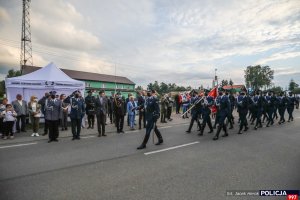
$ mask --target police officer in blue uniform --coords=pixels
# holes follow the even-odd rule
[[[155,145],[159,145],[163,143],[163,139],[161,134],[156,125],[157,119],[159,119],[160,115],[160,110],[157,97],[154,95],[156,94],[155,90],[151,90],[153,91],[147,91],[147,95],[148,97],[144,105],[146,113],[146,133],[144,139],[142,143],[137,149],[142,149],[146,148],[146,145],[149,139],[152,130],[154,127],[154,131],[158,139],[158,141]]]
[[[75,139],[79,140],[80,138],[81,127],[82,119],[85,114],[85,104],[84,100],[80,95],[80,91],[76,91],[74,92],[64,100],[65,103],[69,103],[71,107],[70,115],[71,123],[71,127],[73,136],[72,140],[76,140]]]
[[[249,98],[246,96],[244,91],[243,90],[237,98],[237,105],[239,116],[240,121],[240,125],[238,134],[242,134],[243,127],[244,127],[244,131],[246,131],[248,130],[247,115],[248,114]]]
[[[205,128],[207,124],[210,129],[211,130],[207,133],[211,133],[213,132],[213,128],[212,126],[210,114],[211,114],[211,107],[214,103],[214,101],[213,97],[209,96],[208,97],[208,92],[205,92],[205,96],[202,103],[203,109],[202,108],[203,112],[202,114],[203,118],[201,129],[199,134],[197,135],[202,136]]]
[[[265,101],[264,97],[263,97],[259,91],[257,91],[255,96],[254,99],[253,99],[256,112],[256,117],[255,115],[256,120],[256,124],[254,128],[256,131],[258,128],[262,128],[262,122],[261,120],[263,112],[263,108]]]
[[[286,96],[285,97],[283,92],[281,92],[278,97],[277,100],[278,98],[278,109],[280,117],[280,119],[278,123],[280,124],[285,123],[285,117],[284,119],[285,111],[286,109],[288,104],[288,100]]]
[[[223,137],[227,137],[228,136],[227,129],[225,122],[225,120],[227,117],[230,111],[231,107],[229,99],[226,95],[223,94],[223,91],[220,91],[219,94],[219,99],[216,104],[216,105],[218,108],[219,115],[218,124],[217,132],[213,140],[217,140],[219,139],[219,135],[222,128],[223,128],[224,132],[225,133],[221,136]]]
[[[273,91],[269,91],[268,94],[268,96],[266,96],[267,106],[266,106],[268,117],[268,122],[266,126],[269,127],[269,126],[274,124],[273,114],[274,114],[276,107],[276,102],[277,100],[275,95]]]
[[[88,129],[91,128],[93,129],[94,128],[95,118],[95,98],[96,97],[92,96],[92,92],[90,89],[88,92],[88,96],[85,97],[86,108],[86,112],[88,119]]]
[[[289,117],[288,122],[293,121],[294,117],[293,119],[293,114],[294,108],[296,104],[296,98],[294,97],[292,92],[289,92],[288,103],[287,107],[287,111],[289,115]]]
[[[201,112],[202,106],[200,100],[201,98],[198,96],[196,91],[193,92],[193,97],[191,98],[191,102],[192,106],[194,106],[191,110],[191,116],[192,116],[188,130],[187,129],[186,133],[191,133],[191,130],[195,121],[197,121],[199,127],[201,127],[201,125],[199,121],[197,120],[199,116],[200,114],[201,116]],[[200,129],[201,131],[201,128]]]

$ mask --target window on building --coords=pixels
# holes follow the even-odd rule
[[[105,83],[103,83],[102,86],[102,88],[105,88]]]

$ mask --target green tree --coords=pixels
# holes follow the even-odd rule
[[[294,92],[295,89],[299,87],[299,86],[292,78],[289,84],[289,90],[293,92]]]
[[[160,85],[160,93],[163,94],[168,93],[169,92],[169,88],[167,84],[163,82],[161,82]]]
[[[6,78],[10,78],[20,76],[22,75],[20,70],[18,70],[10,69],[7,74],[6,77]],[[5,93],[5,87],[6,89],[5,85],[5,81],[3,80],[4,81],[0,81],[0,97],[4,97],[3,96]]]
[[[143,87],[142,86],[138,86],[134,89],[138,91],[144,90],[143,89]]]
[[[280,94],[278,93],[283,92],[283,88],[279,86],[275,86],[269,89],[277,94]]]
[[[221,83],[221,87],[228,85],[228,81],[226,80],[222,80]]]
[[[231,78],[229,81],[229,85],[233,86],[232,85],[234,84]]]
[[[259,89],[263,87],[269,87],[274,77],[274,70],[270,70],[272,69],[268,66],[265,66],[257,65],[255,66],[248,66],[246,70],[244,71],[245,75],[244,75],[246,86],[249,87],[253,88],[255,90]]]

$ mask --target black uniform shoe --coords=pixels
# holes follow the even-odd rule
[[[213,133],[213,129],[212,129],[207,133]]]
[[[48,140],[48,143],[51,143],[52,141],[53,140]]]
[[[247,127],[245,127],[244,131],[246,131],[250,128]]]
[[[191,131],[189,130],[187,130],[186,133],[191,133]]]
[[[241,129],[237,134],[242,134],[242,133]]]
[[[77,138],[73,137],[72,140],[73,141]]]
[[[216,136],[212,139],[214,140],[218,140],[218,136]]]
[[[228,133],[225,133],[221,136],[223,137],[227,137],[228,135]]]
[[[163,140],[162,139],[158,141],[155,145],[159,145],[163,143]]]
[[[199,136],[203,136],[203,132],[201,132],[197,135]]]
[[[143,144],[138,147],[137,148],[138,150],[146,148],[146,145]]]
[[[55,139],[52,141],[57,142],[58,142],[58,139]]]
[[[254,130],[257,130],[257,127],[255,125]]]
[[[102,136],[108,136],[106,134],[102,134]]]

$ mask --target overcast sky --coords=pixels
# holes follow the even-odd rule
[[[139,85],[144,85],[155,80],[160,82],[173,83],[186,86],[199,87],[202,83],[204,87],[211,86],[216,67],[220,79],[231,79],[237,84],[244,84],[243,71],[247,66],[257,64],[268,65],[275,70],[275,76],[274,83],[285,88],[291,78],[300,84],[300,0],[234,0],[125,0],[31,0],[31,28],[34,66],[44,66],[52,61],[62,68],[109,74],[115,74],[115,65],[117,75],[126,76]],[[22,0],[0,0],[0,75],[2,79],[10,68],[19,69],[22,10]]]

